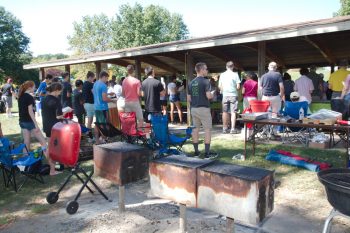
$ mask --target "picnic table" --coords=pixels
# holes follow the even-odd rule
[[[253,155],[255,155],[256,134],[265,126],[271,125],[273,126],[296,127],[300,127],[308,129],[309,128],[314,128],[327,131],[332,134],[335,132],[340,133],[344,137],[346,153],[346,167],[350,167],[349,146],[349,140],[350,126],[346,125],[342,125],[336,124],[332,125],[318,124],[307,123],[297,122],[283,122],[278,119],[269,119],[253,120],[241,119],[241,118],[237,120],[244,123],[245,129],[245,135],[244,157],[246,157],[247,144],[250,140],[252,143]],[[253,131],[251,135],[248,137],[246,124],[251,123]]]

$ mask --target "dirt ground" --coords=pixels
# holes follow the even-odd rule
[[[13,213],[16,217],[13,222],[3,227],[0,231],[6,233],[21,233],[26,232],[30,233],[65,232],[92,232],[96,233],[119,232],[143,232],[147,233],[164,232],[179,232],[179,208],[175,203],[155,197],[150,193],[149,182],[145,179],[126,186],[126,210],[123,214],[118,212],[118,187],[101,178],[95,177],[95,179],[102,189],[111,200],[105,200],[102,196],[96,193],[92,195],[86,189],[78,201],[80,206],[77,213],[73,215],[68,215],[65,210],[65,206],[68,201],[73,199],[81,185],[77,184],[62,192],[57,203],[46,212],[39,214],[28,214],[19,212]],[[321,232],[324,221],[331,209],[326,199],[316,197],[325,193],[317,190],[308,190],[307,194],[300,192],[299,188],[289,189],[288,180],[281,180],[281,185],[275,189],[275,210],[258,226],[246,226],[240,223],[236,223],[235,230],[240,233],[270,233]],[[225,218],[213,212],[191,208],[188,208],[187,215],[188,222],[187,227],[188,232],[225,232]],[[337,218],[333,223],[332,233],[345,233],[350,232],[350,219]],[[35,201],[47,206],[46,200],[41,197]],[[310,179],[316,179],[315,175],[310,175]],[[315,198],[322,201],[315,202]]]

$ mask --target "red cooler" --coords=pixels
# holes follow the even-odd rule
[[[73,166],[77,163],[79,155],[81,134],[81,129],[79,124],[71,121],[67,121],[63,122],[59,122],[54,125],[51,132],[51,136],[49,144],[49,155],[51,159],[55,161],[63,164],[69,166]]]

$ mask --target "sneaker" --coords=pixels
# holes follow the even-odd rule
[[[210,153],[206,153],[204,156],[204,159],[214,159],[218,157],[218,153],[214,152],[208,152]]]
[[[192,155],[192,157],[197,158],[201,157],[200,156],[200,152],[194,152]]]
[[[229,133],[229,129],[223,129],[222,133],[224,134],[228,134]]]
[[[236,129],[231,129],[230,132],[230,134],[240,134],[240,131]]]

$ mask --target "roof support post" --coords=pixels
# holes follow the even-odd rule
[[[70,65],[65,65],[65,71],[69,73],[70,75]]]
[[[42,81],[45,79],[45,69],[44,68],[40,68],[39,75],[39,80]]]
[[[141,80],[141,63],[140,59],[135,59],[135,75],[137,79]]]
[[[258,43],[258,77],[259,77],[258,81],[259,85],[258,86],[260,87],[261,77],[265,72],[266,53],[266,43],[265,41],[261,41],[259,42]],[[260,88],[259,87],[258,90],[258,99],[261,99],[262,95],[262,92]]]
[[[188,91],[189,83],[192,81],[193,77],[194,70],[193,57],[190,50],[185,54],[185,68],[186,86],[186,94],[188,94]],[[187,99],[187,125],[190,126],[191,124],[190,104],[190,103]]]
[[[99,77],[99,75],[101,71],[101,63],[99,62],[95,62],[96,76],[97,80]]]

